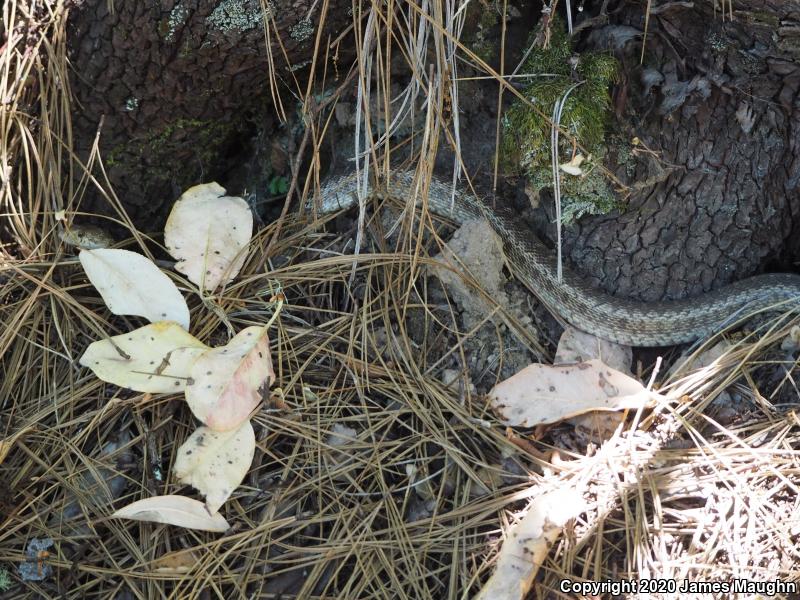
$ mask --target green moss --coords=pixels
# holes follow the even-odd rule
[[[592,158],[580,166],[584,174],[577,176],[562,173],[561,188],[563,213],[566,222],[587,213],[595,214],[604,213],[618,206],[613,193],[598,167],[602,158],[606,155],[605,137],[610,115],[609,85],[617,79],[618,63],[611,55],[599,53],[574,54],[566,30],[558,19],[552,21],[550,41],[547,48],[533,50],[520,72],[534,76],[522,92],[540,112],[521,102],[515,102],[506,112],[503,118],[503,133],[500,151],[501,162],[507,171],[525,173],[536,187],[552,187],[551,148],[551,124],[541,114],[551,117],[555,104],[578,82],[582,83],[571,91],[564,105],[560,123],[562,133],[559,137],[559,155],[561,163],[567,162],[573,153],[573,137]],[[532,44],[536,32],[529,39]]]
[[[577,177],[562,174],[561,190],[562,194],[562,222],[569,223],[587,214],[605,214],[615,209],[620,208],[620,204],[614,195],[594,158],[588,165],[585,161],[581,166],[584,171],[584,175]],[[552,173],[550,169],[537,169],[529,176],[532,185],[538,190],[552,185]]]
[[[216,120],[204,120],[180,118],[159,130],[151,132],[142,138],[134,139],[111,150],[106,156],[106,164],[110,167],[118,166],[124,169],[128,167],[135,168],[143,162],[152,166],[153,177],[174,180],[178,183],[191,183],[195,176],[194,169],[187,169],[185,161],[176,150],[185,146],[187,140],[192,140],[192,148],[194,156],[193,165],[211,166],[217,158],[221,146],[229,135],[235,128],[235,124]]]
[[[479,27],[483,29],[488,29],[498,24],[499,19],[499,15],[496,9],[496,5],[492,3],[491,9],[487,9],[487,7],[477,3],[478,10],[480,11]]]
[[[607,145],[610,151],[615,155],[616,163],[624,167],[628,177],[632,177],[635,173],[637,163],[634,155],[632,145],[623,136],[614,134],[608,138]]]

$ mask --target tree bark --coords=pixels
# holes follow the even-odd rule
[[[769,261],[784,261],[800,252],[798,186],[800,167],[798,90],[800,86],[800,1],[738,0],[733,3],[733,18],[714,11],[712,2],[665,2],[654,4],[647,27],[644,62],[640,65],[641,39],[617,51],[623,64],[623,80],[614,94],[622,137],[641,139],[635,168],[617,153],[616,176],[634,187],[625,210],[605,216],[584,218],[566,231],[565,247],[577,270],[604,289],[619,295],[650,300],[688,297],[757,272]],[[188,186],[220,177],[252,133],[255,118],[263,132],[277,124],[271,104],[263,14],[258,0],[165,0],[160,4],[118,1],[110,11],[107,0],[86,0],[71,17],[75,138],[79,156],[86,157],[102,118],[100,144],[113,186],[138,225],[149,231],[159,229],[167,207]],[[282,84],[292,81],[292,69],[312,57],[316,30],[323,21],[323,48],[350,22],[349,3],[332,5],[324,16],[321,4],[307,0],[301,4],[271,6],[270,49]],[[645,6],[620,1],[611,13],[611,25],[627,25],[645,31]],[[103,203],[91,198],[85,207],[103,210]]]
[[[624,77],[615,95],[616,107],[625,116],[619,125],[629,140],[636,136],[660,158],[639,162],[633,174],[618,154],[616,176],[630,184],[655,181],[631,195],[627,208],[619,213],[583,219],[567,231],[566,246],[576,268],[594,283],[617,295],[652,300],[690,297],[762,270],[769,261],[787,262],[800,251],[800,107],[797,100],[800,87],[800,3],[777,0],[741,0],[733,3],[733,20],[713,10],[712,2],[672,3],[672,8],[650,16],[643,62],[640,66],[641,44],[628,44],[622,56]],[[645,29],[644,10],[638,5],[626,7],[614,17],[614,23]],[[658,183],[660,168],[669,175]],[[639,157],[648,156],[639,146]]]
[[[164,0],[157,2],[109,0],[86,0],[71,12],[69,33],[72,69],[74,143],[79,156],[86,160],[102,119],[99,141],[111,183],[135,220],[146,228],[150,220],[163,218],[164,209],[189,185],[214,179],[228,167],[227,157],[238,152],[252,133],[254,120],[261,119],[260,126],[269,130],[271,98],[265,17],[260,0]],[[273,64],[283,92],[292,85],[295,72],[305,66],[313,55],[318,26],[323,22],[322,46],[329,44],[329,33],[340,31],[353,19],[348,14],[349,0],[322,15],[324,4],[310,0],[295,1],[265,0]],[[84,207],[109,212],[92,191]]]

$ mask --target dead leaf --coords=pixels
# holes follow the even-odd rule
[[[118,249],[81,250],[79,259],[90,281],[99,292],[111,312],[116,315],[133,315],[142,316],[152,322],[163,321],[175,321],[188,331],[190,322],[189,311],[184,298],[170,278],[166,275],[149,259],[134,252]]]
[[[613,437],[624,418],[624,413],[620,412],[598,411],[592,411],[566,420],[575,427],[575,433],[583,439],[598,445]]]
[[[545,463],[551,462],[549,453],[542,451],[535,447],[533,443],[528,439],[517,435],[515,431],[509,427],[507,427],[505,432],[507,441],[508,440],[523,451],[537,458]]]
[[[469,490],[469,495],[470,499],[474,499],[486,496],[503,487],[503,477],[498,469],[482,466],[475,469],[475,477]]]
[[[179,448],[173,469],[178,480],[195,488],[205,496],[207,509],[212,513],[218,510],[244,478],[252,462],[255,450],[255,435],[250,421],[246,420],[238,429],[222,432],[214,431],[204,426],[197,429]]]
[[[165,495],[143,499],[132,503],[116,511],[111,517],[168,524],[191,529],[215,532],[225,532],[230,526],[220,513],[209,513],[204,504],[196,500],[187,497],[176,495]]]
[[[622,345],[599,338],[593,335],[570,326],[566,326],[559,340],[553,364],[567,364],[587,361],[594,359],[600,359],[605,364],[630,376],[630,368],[632,360],[632,350],[630,346]]]
[[[79,361],[81,365],[88,367],[103,381],[141,392],[166,393],[183,391],[190,375],[192,364],[209,348],[176,323],[166,321],[153,323],[128,333],[97,341],[89,346]]]
[[[692,352],[684,352],[674,363],[668,372],[667,377],[671,379],[676,379],[693,371],[699,371],[715,364],[719,364],[720,359],[730,352],[733,346],[731,342],[723,338],[713,346],[704,350],[700,353]]]
[[[794,353],[800,348],[800,326],[795,325],[790,330],[789,334],[784,339],[781,344],[781,350]]]
[[[224,431],[237,428],[250,414],[261,401],[260,387],[268,388],[275,378],[269,349],[267,332],[264,327],[253,326],[245,329],[232,338],[226,346],[210,349],[200,356],[191,369],[192,384],[186,387],[186,400],[194,415],[207,426],[216,431]]]
[[[569,162],[560,164],[559,166],[562,171],[568,174],[575,176],[579,176],[583,175],[583,170],[579,167],[585,159],[581,153],[576,153]]]
[[[152,572],[168,574],[181,573],[186,573],[199,564],[199,554],[190,548],[167,553],[156,559],[151,564]]]
[[[348,481],[351,474],[346,467],[356,460],[357,451],[354,447],[358,442],[358,431],[341,423],[334,423],[330,432],[326,437],[325,444],[328,448],[321,455],[322,462],[326,473],[336,481]],[[304,395],[308,401],[309,396],[316,397],[310,389],[304,388]]]
[[[497,414],[507,425],[528,427],[555,422],[594,410],[637,409],[646,405],[656,393],[647,391],[639,381],[605,365],[598,359],[572,365],[553,366],[534,363],[498,385],[489,392],[490,403]]]
[[[174,321],[189,330],[189,308],[174,283],[148,258],[134,252],[109,248],[99,248],[95,250],[82,250],[78,256],[86,275],[103,298],[110,311],[116,315],[136,315],[144,318],[151,322],[162,321]]]
[[[553,491],[538,497],[531,503],[525,516],[508,530],[501,550],[497,558],[495,571],[474,600],[522,600],[527,594],[539,567],[546,557],[550,545],[558,538],[567,522],[576,517],[585,510],[585,504],[581,495],[574,489],[564,489]]]
[[[195,186],[187,190],[173,206],[165,227],[165,244],[170,254],[178,261],[175,268],[203,290],[212,291],[222,284],[230,281],[238,274],[246,258],[245,250],[252,236],[253,216],[247,202],[241,198],[225,196],[225,189],[215,182]]]

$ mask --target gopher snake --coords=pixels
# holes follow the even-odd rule
[[[456,188],[453,202],[453,186],[433,178],[428,187],[427,205],[431,211],[460,223],[476,218],[485,217],[502,240],[504,252],[514,275],[554,313],[577,328],[614,342],[638,346],[667,346],[686,342],[707,336],[735,316],[754,312],[781,302],[800,300],[800,274],[769,274],[754,276],[693,298],[678,301],[647,303],[618,298],[586,285],[579,276],[564,268],[562,282],[556,279],[556,262],[552,252],[529,231],[512,212],[502,207],[491,207],[474,195],[460,188]],[[351,207],[356,203],[357,179],[352,175],[328,178],[322,186],[320,212],[327,213]],[[393,197],[405,199],[415,196],[413,172],[394,171],[386,188]]]

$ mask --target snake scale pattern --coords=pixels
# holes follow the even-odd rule
[[[556,260],[553,252],[540,242],[511,211],[502,207],[491,207],[470,192],[434,178],[428,185],[427,205],[430,210],[459,224],[471,219],[486,218],[501,239],[507,260],[515,276],[554,313],[575,327],[610,341],[628,345],[658,347],[688,342],[708,336],[729,321],[780,303],[779,311],[796,307],[800,298],[800,274],[767,274],[754,276],[694,298],[668,302],[645,303],[615,297],[587,285],[578,275],[564,268],[561,283],[556,278]],[[328,178],[322,185],[320,211],[325,214],[357,205],[357,181],[354,174]],[[417,196],[414,174],[408,171],[393,171],[383,194],[403,200]],[[381,194],[380,190],[371,185],[366,194]]]

